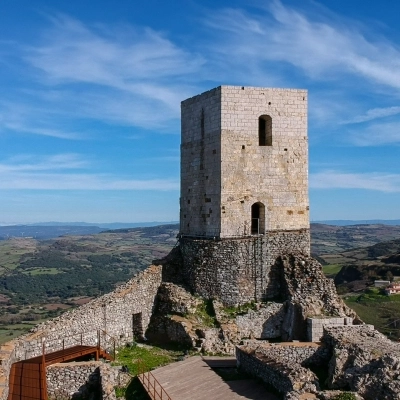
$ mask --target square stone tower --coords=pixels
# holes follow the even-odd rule
[[[185,283],[195,292],[205,297],[219,299],[227,305],[232,305],[275,298],[280,296],[280,276],[274,268],[276,259],[279,255],[293,253],[310,254],[308,182],[307,103],[306,90],[221,86],[182,102],[181,181],[180,249],[182,256],[182,271]]]
[[[307,92],[303,90],[226,86],[221,86],[182,102],[181,187],[181,202],[180,233],[185,236],[227,238],[265,234],[272,230],[309,229],[308,173],[307,108]]]

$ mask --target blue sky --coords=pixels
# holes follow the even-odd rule
[[[95,2],[86,0],[2,0],[0,6],[0,223],[31,223],[44,221],[129,222],[178,220],[179,182],[180,100],[220,85],[306,88],[309,92],[310,194],[311,219],[400,219],[400,179],[399,156],[400,131],[400,29],[398,22],[400,2],[363,0],[295,1],[183,0],[165,1],[99,0]]]

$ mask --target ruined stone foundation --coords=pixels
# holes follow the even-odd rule
[[[274,266],[276,258],[282,254],[298,253],[308,256],[310,247],[310,237],[308,229],[292,231],[274,231],[267,234],[242,238],[234,238],[218,240],[197,239],[186,237],[180,238],[180,250],[182,257],[182,268],[183,282],[195,293],[205,298],[219,299],[223,304],[232,306],[248,303],[254,301],[264,301],[272,299],[278,299],[282,298],[280,273]]]

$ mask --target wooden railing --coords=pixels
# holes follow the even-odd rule
[[[152,400],[172,400],[165,390],[155,377],[150,371],[146,371],[146,367],[143,362],[139,359],[138,366],[138,376],[139,380]]]

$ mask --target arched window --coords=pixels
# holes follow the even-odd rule
[[[257,202],[258,203],[254,203],[251,207],[251,234],[255,235],[260,234],[264,234],[265,232],[265,207],[263,203]]]
[[[272,146],[272,118],[268,115],[263,115],[259,117],[259,146]]]

